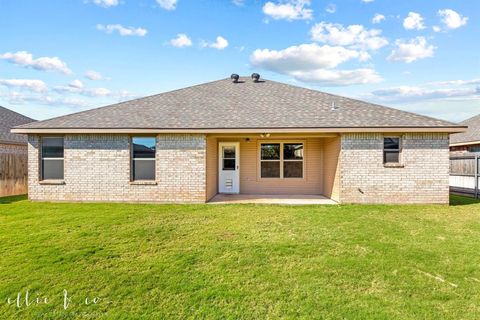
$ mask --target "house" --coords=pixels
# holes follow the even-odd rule
[[[10,133],[11,128],[15,126],[25,124],[35,120],[0,106],[0,197],[27,193],[27,135],[21,135]]]
[[[270,195],[322,195],[342,203],[449,203],[449,134],[464,131],[464,127],[456,124],[361,101],[267,80],[259,80],[255,73],[253,79],[232,75],[232,79],[225,79],[16,127],[13,132],[29,135],[29,199],[44,201],[109,201],[205,203],[219,193]]]
[[[468,126],[468,129],[464,132],[451,135],[450,146],[450,150],[455,153],[480,152],[480,114],[464,121],[459,124],[461,125]]]

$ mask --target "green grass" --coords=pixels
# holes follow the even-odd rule
[[[452,196],[452,206],[372,206],[349,205],[340,206],[168,205],[37,203],[27,202],[24,197],[0,198],[0,319],[182,319],[188,318],[223,319],[306,319],[323,318],[340,319],[480,319],[480,202],[470,199]],[[47,305],[16,306],[7,304],[7,297],[14,299],[19,291],[24,294],[28,290],[32,298],[47,296],[50,300]],[[68,309],[64,311],[62,295],[65,288],[72,300]],[[80,304],[84,298],[100,297],[97,305]]]

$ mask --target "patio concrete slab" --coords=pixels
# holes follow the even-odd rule
[[[207,203],[214,204],[243,204],[247,203],[252,204],[273,204],[296,205],[313,205],[338,204],[333,200],[328,198],[320,195],[260,195],[238,194],[217,194]]]

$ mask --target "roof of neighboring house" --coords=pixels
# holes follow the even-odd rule
[[[468,129],[464,132],[456,134],[451,135],[450,142],[452,144],[460,145],[464,143],[468,144],[471,143],[476,143],[474,142],[480,143],[480,114],[464,121],[460,123],[461,125],[468,126]]]
[[[237,84],[228,79],[219,80],[116,104],[21,126],[17,132],[45,132],[49,129],[79,130],[74,132],[86,131],[96,129],[125,129],[146,129],[186,131],[205,131],[214,129],[230,131],[241,129],[294,129],[357,128],[450,128],[457,132],[464,131],[457,124],[362,101],[268,80],[254,81],[243,76]],[[336,110],[332,110],[332,103],[335,103]]]
[[[24,135],[11,133],[10,131],[13,127],[24,124],[33,122],[34,120],[28,117],[22,115],[13,111],[0,106],[0,143],[27,144],[27,137]]]

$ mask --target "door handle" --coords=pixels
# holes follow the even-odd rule
[[[239,165],[237,165],[237,171],[239,169]]]

